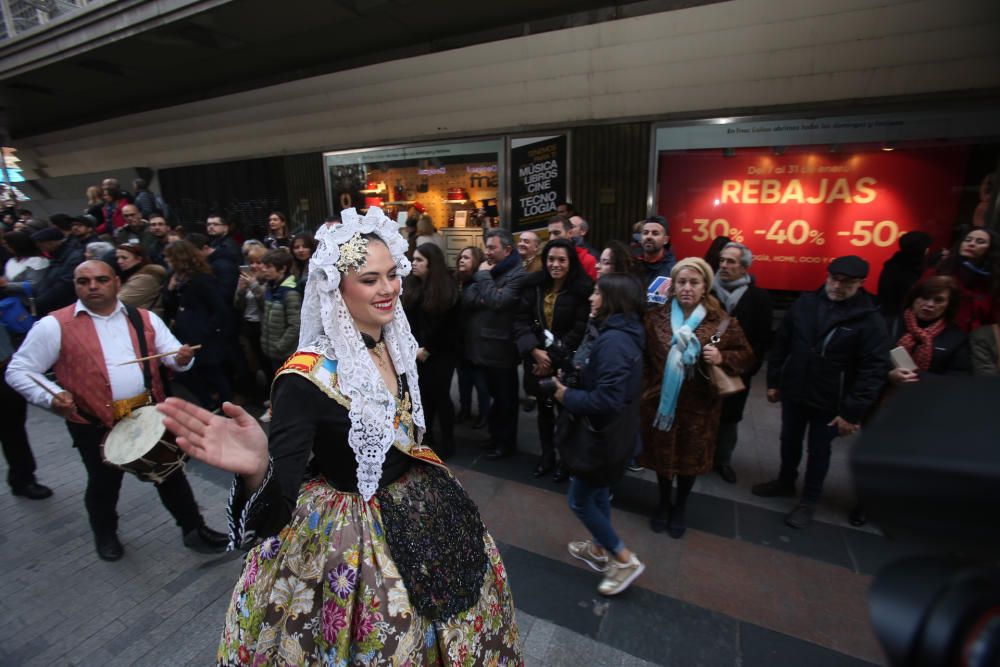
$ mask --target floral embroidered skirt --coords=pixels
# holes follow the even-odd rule
[[[523,665],[512,597],[498,549],[483,527],[474,506],[448,472],[420,464],[366,502],[358,494],[337,491],[320,479],[303,484],[292,519],[279,535],[267,539],[249,552],[242,574],[233,593],[218,654],[218,665],[377,665],[420,666]],[[419,536],[457,520],[460,530],[477,521],[480,530],[463,532],[475,542],[477,559],[452,549],[451,559]],[[450,502],[442,515],[440,499],[460,494],[459,503]],[[455,542],[455,536],[439,535],[438,548]],[[455,567],[458,562],[481,562],[482,567]],[[400,539],[386,538],[399,525]],[[467,591],[456,599],[447,591]],[[426,523],[416,515],[432,514]],[[454,518],[456,504],[463,515]]]

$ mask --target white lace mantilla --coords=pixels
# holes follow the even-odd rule
[[[318,246],[310,261],[309,274],[302,310],[299,349],[312,348],[337,362],[338,387],[351,401],[349,443],[355,453],[359,493],[368,501],[377,490],[386,454],[395,441],[396,404],[394,394],[387,389],[364,343],[339,289],[341,275],[337,268],[341,246],[357,234],[374,233],[386,244],[396,264],[398,275],[402,278],[409,274],[411,266],[405,255],[408,246],[398,231],[397,225],[377,207],[370,207],[363,218],[353,208],[342,211],[342,223],[322,227],[316,234]],[[417,345],[398,298],[393,320],[384,327],[385,343],[398,374],[407,374],[417,443],[422,439],[425,425],[419,390],[416,362]]]

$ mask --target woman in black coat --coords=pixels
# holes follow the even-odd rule
[[[424,243],[414,249],[412,263],[412,272],[406,279],[401,299],[412,333],[419,346],[417,353],[419,386],[425,417],[426,430],[424,443],[430,445],[443,461],[455,453],[454,433],[455,413],[450,394],[451,384],[459,356],[459,291],[449,272],[443,252],[435,243]],[[442,438],[436,443],[432,436],[435,419],[439,421]]]
[[[560,446],[572,475],[568,497],[569,506],[591,534],[591,539],[571,542],[567,546],[571,555],[585,562],[593,569],[606,574],[597,590],[605,596],[623,592],[645,567],[626,546],[611,525],[610,488],[624,477],[627,460],[633,455],[637,436],[643,375],[643,353],[646,338],[641,317],[646,309],[644,285],[634,276],[613,272],[600,277],[590,299],[591,325],[572,362],[579,375],[577,386],[569,389],[557,380],[554,396],[567,410],[560,419],[566,426]],[[575,425],[568,423],[571,415]]]
[[[889,382],[898,387],[915,383],[934,375],[969,375],[972,369],[968,335],[953,322],[960,303],[959,287],[953,278],[946,276],[936,276],[922,280],[911,289],[903,303],[903,310],[900,316],[889,325],[889,332],[893,347],[901,347],[907,351],[917,366],[916,370],[896,368],[889,373]]]
[[[171,329],[182,343],[201,346],[192,371],[179,376],[179,380],[193,392],[206,409],[213,410],[232,398],[231,383],[223,368],[227,353],[225,342],[226,318],[231,311],[223,300],[220,287],[207,262],[196,247],[188,241],[180,240],[169,243],[164,250],[164,257],[172,274],[163,292],[164,319],[171,324]]]
[[[514,323],[514,335],[518,350],[524,359],[524,386],[526,394],[538,396],[538,427],[542,450],[542,458],[533,473],[533,477],[541,477],[554,468],[557,459],[553,437],[555,425],[555,409],[552,396],[539,392],[539,379],[553,376],[570,362],[585,333],[590,309],[588,300],[593,290],[593,283],[585,273],[572,243],[565,239],[554,239],[546,245],[542,253],[543,270],[530,274],[524,284],[519,311]],[[565,480],[568,473],[558,466],[553,479],[558,482]]]

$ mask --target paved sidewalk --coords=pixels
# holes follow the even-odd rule
[[[610,601],[596,594],[597,577],[565,552],[565,541],[581,536],[582,529],[565,506],[565,486],[529,478],[538,448],[533,415],[520,414],[521,456],[496,463],[482,460],[476,442],[484,434],[462,426],[454,470],[479,505],[507,563],[518,609],[525,655],[528,665],[738,665],[742,667],[799,664],[856,666],[881,662],[881,655],[867,626],[864,595],[873,570],[897,549],[874,531],[845,528],[842,518],[851,501],[841,445],[830,478],[830,497],[819,524],[807,531],[790,531],[780,522],[784,506],[751,497],[747,487],[776,469],[776,408],[761,401],[755,386],[749,417],[743,425],[735,460],[741,483],[731,487],[711,475],[699,480],[691,506],[691,530],[681,542],[649,532],[645,521],[654,486],[649,472],[630,476],[616,498],[615,523],[649,567],[629,592]],[[0,557],[5,566],[0,588],[6,611],[0,619],[0,665],[212,665],[224,611],[241,566],[239,555],[204,556],[182,547],[181,535],[150,485],[126,475],[119,506],[125,558],[115,564],[97,560],[83,505],[84,469],[59,418],[31,407],[28,429],[39,466],[39,480],[55,489],[54,498],[34,502],[0,493]],[[229,476],[193,463],[188,468],[195,494],[209,524],[222,529]]]

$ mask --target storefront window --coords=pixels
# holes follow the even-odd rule
[[[354,207],[360,210],[377,205],[402,224],[409,218],[427,214],[438,228],[478,227],[484,224],[498,226],[500,213],[498,205],[501,182],[503,141],[498,139],[471,142],[331,152],[324,155],[333,211]]]
[[[934,239],[933,251],[949,247],[957,226],[984,225],[995,191],[992,184],[1000,149],[987,114],[956,114],[943,118],[920,116],[812,119],[808,120],[719,122],[657,129],[656,210],[670,221],[671,241],[676,256],[703,256],[714,239],[723,235],[747,245],[754,253],[753,273],[761,287],[783,290],[813,290],[823,281],[827,264],[835,257],[851,254],[865,258],[872,268],[865,288],[875,291],[882,266],[898,249],[898,237],[910,231],[925,231]]]

